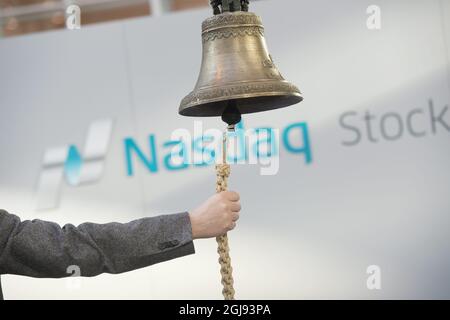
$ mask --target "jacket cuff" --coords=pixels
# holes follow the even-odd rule
[[[188,212],[184,212],[180,213],[160,216],[162,224],[160,224],[161,228],[159,231],[160,235],[157,245],[160,257],[164,261],[184,256],[195,253],[195,249],[192,236],[192,226]]]

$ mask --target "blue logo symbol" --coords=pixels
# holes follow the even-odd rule
[[[93,122],[89,127],[83,153],[74,145],[50,148],[45,151],[41,173],[39,178],[37,194],[37,210],[52,209],[58,207],[61,185],[64,177],[69,186],[77,186],[98,181],[103,173],[104,165],[104,161],[109,145],[113,126],[113,122],[110,118]]]

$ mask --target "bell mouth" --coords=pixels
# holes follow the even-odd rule
[[[193,104],[183,107],[181,106],[179,110],[179,114],[184,116],[199,117],[206,117],[221,116],[231,101],[235,102],[237,108],[240,114],[244,114],[260,112],[282,108],[299,103],[303,100],[303,98],[300,93],[289,93],[291,94],[281,93],[272,93],[268,95],[247,97],[238,97],[230,99],[224,99],[215,101],[205,102],[197,104]]]

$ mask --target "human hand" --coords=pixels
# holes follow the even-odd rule
[[[212,196],[203,203],[196,209],[189,211],[189,215],[191,222],[193,239],[217,237],[235,228],[236,222],[239,218],[239,213],[241,209],[241,206],[239,201],[240,197],[238,193],[230,191],[223,191]]]

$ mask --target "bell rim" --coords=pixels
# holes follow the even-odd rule
[[[247,98],[271,95],[290,95],[297,94],[301,97],[302,93],[297,86],[285,80],[270,80],[266,79],[264,80],[235,82],[227,85],[222,85],[202,87],[196,88],[183,98],[180,104],[180,110],[189,107],[194,106],[199,104],[229,100],[237,98]]]
[[[253,99],[274,98],[278,97],[285,100],[287,103],[276,104],[278,105],[271,104],[267,107],[256,109],[246,106],[248,107],[239,108],[241,114],[245,114],[261,112],[279,109],[282,108],[297,104],[303,101],[303,96],[300,91],[296,92],[283,92],[273,92],[257,94],[245,93],[237,95],[233,95],[233,97],[220,97],[206,100],[202,100],[197,103],[194,102],[190,104],[179,107],[179,114],[183,116],[194,117],[214,117],[221,116],[223,112],[223,108],[218,107],[213,109],[213,112],[208,113],[206,112],[194,112],[194,109],[204,105],[206,110],[208,105],[223,102],[224,104],[228,101],[235,100],[240,100],[244,101],[248,99]]]

